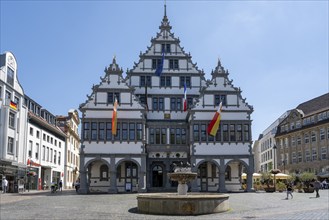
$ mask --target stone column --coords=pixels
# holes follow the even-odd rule
[[[84,145],[81,145],[80,156],[80,187],[78,191],[79,194],[87,194],[89,190],[88,189],[89,187],[87,183],[87,174],[84,161],[85,160],[84,149]]]
[[[248,174],[247,177],[247,192],[251,192],[255,191],[252,186],[253,186],[252,183],[253,185],[253,180],[254,164],[253,155],[250,155],[249,158],[249,165],[247,173]]]
[[[171,185],[171,182],[169,181],[171,181],[168,175],[168,173],[171,173],[170,166],[170,162],[169,160],[165,160],[165,171],[166,171],[163,176],[163,180],[164,182],[165,180],[164,185],[166,189],[173,187]]]
[[[199,192],[199,189],[197,183],[197,177],[193,180],[192,180],[190,184],[191,184],[191,192]],[[193,173],[197,173],[198,171],[196,165],[196,161],[195,156],[191,156],[191,170]]]
[[[225,162],[223,158],[220,159],[219,175],[219,192],[227,192],[225,185]]]
[[[146,181],[147,183],[146,176],[146,154],[144,153],[141,157],[141,166],[139,172],[138,188],[138,192],[147,192]]]
[[[113,156],[111,156],[110,161],[110,187],[108,191],[108,193],[117,193],[116,176],[115,159],[115,157]]]

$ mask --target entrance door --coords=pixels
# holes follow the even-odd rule
[[[157,165],[153,167],[152,172],[152,187],[163,187],[163,170],[161,166]]]

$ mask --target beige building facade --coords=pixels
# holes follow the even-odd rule
[[[77,110],[72,109],[68,111],[68,116],[56,116],[57,126],[67,135],[65,147],[64,168],[63,182],[63,186],[66,190],[74,187],[74,183],[78,180],[79,176],[79,160],[80,139],[78,129],[80,122],[79,115]]]
[[[314,172],[320,177],[325,178],[329,173],[329,97],[329,93],[323,95],[303,103],[302,103],[292,110],[286,118],[279,124],[277,133],[276,133],[275,137],[277,145],[277,162],[278,168],[282,170],[285,173],[300,173],[305,171]]]

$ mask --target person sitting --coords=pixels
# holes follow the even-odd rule
[[[52,182],[51,185],[51,192],[53,193],[57,191],[58,186],[56,182]]]

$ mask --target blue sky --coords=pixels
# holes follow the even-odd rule
[[[205,71],[207,80],[211,78],[210,73],[216,66],[219,57],[224,68],[229,70],[234,86],[242,89],[242,96],[254,107],[252,131],[254,141],[273,122],[287,110],[294,108],[299,104],[329,92],[328,63],[328,1],[167,1],[167,15],[172,26],[172,31],[181,41],[181,46],[192,55],[192,61],[197,63],[198,68]],[[78,109],[79,104],[86,102],[86,95],[91,93],[92,84],[98,84],[106,66],[110,64],[115,54],[118,63],[124,70],[131,69],[138,60],[140,51],[144,52],[150,44],[151,37],[155,37],[162,19],[164,1],[0,1],[1,27],[0,52],[12,51],[18,62],[18,78],[26,94],[32,98],[55,115],[66,115],[68,110],[73,108]]]

